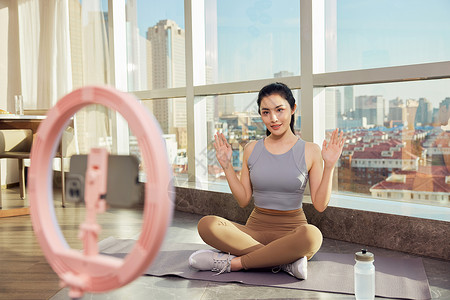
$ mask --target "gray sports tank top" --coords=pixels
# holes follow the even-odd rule
[[[256,144],[248,160],[248,164],[253,191],[255,206],[268,209],[285,211],[298,209],[302,207],[302,201],[304,192],[308,179],[308,172],[305,160],[305,146],[306,142],[300,139],[296,143],[288,152],[278,155],[272,154],[264,147],[264,139],[260,139]]]

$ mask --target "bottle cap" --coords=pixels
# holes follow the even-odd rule
[[[369,262],[374,261],[374,257],[373,253],[369,252],[365,249],[363,249],[359,252],[355,253],[355,259],[356,261]]]

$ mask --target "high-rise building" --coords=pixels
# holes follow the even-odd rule
[[[420,97],[415,119],[415,124],[425,125],[433,123],[432,122],[432,112],[433,110],[432,103],[425,98],[421,98]]]
[[[205,28],[205,84],[213,84],[218,82],[218,44],[217,21],[217,0],[209,0],[204,2],[205,8],[205,24],[207,24]],[[214,127],[214,120],[218,118],[219,114],[218,101],[219,103],[218,96],[208,97],[206,104],[206,122],[211,125],[207,128]]]
[[[148,29],[147,38],[149,42],[148,47],[148,73],[151,74],[148,78],[151,89],[155,89],[179,87],[185,86],[185,31],[181,28],[172,20],[160,20],[158,24]],[[162,130],[166,135],[171,133],[178,134],[181,132],[176,128],[187,127],[186,116],[186,103],[184,99],[169,99],[167,100],[159,100],[153,101],[153,113],[160,125]],[[184,140],[184,137],[177,136],[177,142]]]
[[[412,129],[414,128],[415,120],[417,120],[417,112],[419,104],[419,101],[412,99],[407,99],[405,102],[401,99],[397,97],[397,98],[389,101],[389,108],[388,121],[395,123],[400,123],[404,126]]]
[[[381,96],[368,96],[359,96],[355,98],[355,119],[361,119],[365,117],[367,119],[367,123],[370,125],[380,126],[384,125],[385,99]]]
[[[138,24],[137,11],[137,0],[128,0],[126,3],[126,24],[127,34],[126,33],[127,40],[127,70],[128,90],[133,91],[144,90],[148,89],[147,68],[147,46],[148,40],[144,37],[140,35]]]
[[[390,122],[392,121],[400,123],[400,122],[404,122],[404,118],[405,112],[404,114],[405,107],[402,99],[401,99],[397,97],[397,98],[390,100],[389,103],[388,121]]]
[[[412,99],[408,99],[407,101],[406,99],[406,122],[403,124],[406,126],[410,129],[414,129],[415,120],[417,111],[419,104],[420,103],[416,100]]]
[[[355,110],[354,95],[354,87],[352,86],[345,86],[344,89],[344,114],[349,115],[349,113]]]
[[[437,118],[436,120],[438,123],[438,125],[444,125],[448,127],[446,128],[450,127],[448,126],[450,119],[450,97],[446,97],[445,99],[440,102],[439,107],[437,114]]]
[[[205,77],[206,84],[218,83],[218,44],[217,21],[217,0],[209,0],[204,2],[205,8],[205,24],[208,24],[205,28],[205,68],[206,68],[205,72],[206,78]]]
[[[342,113],[341,102],[341,91],[339,89],[335,89],[335,99],[336,111],[337,117],[341,117]]]
[[[335,129],[337,126],[337,113],[336,96],[337,96],[335,88],[327,88],[325,91],[325,129]]]
[[[218,98],[218,115],[219,117],[233,114],[235,112],[234,99],[234,95],[219,95]]]
[[[151,89],[181,87],[186,85],[185,62],[185,30],[181,28],[172,20],[160,20],[158,24],[148,29],[147,38],[150,42],[151,54],[151,60],[149,63],[151,67],[152,79]]]

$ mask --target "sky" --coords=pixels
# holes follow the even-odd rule
[[[338,40],[337,50],[339,59],[338,69],[352,69],[360,67],[381,67],[389,65],[396,65],[442,61],[450,60],[450,20],[448,16],[450,12],[450,1],[444,0],[431,0],[427,1],[419,0],[379,0],[375,1],[359,0],[339,0],[337,8],[338,19],[337,24],[338,30],[337,34]]]
[[[431,0],[427,1],[417,0],[379,0],[375,1],[361,0],[339,0],[337,8],[338,20],[337,44],[338,70],[348,70],[360,68],[369,68],[444,61],[450,61],[450,11],[450,1],[444,0]],[[450,80],[433,80],[416,82],[367,85],[355,87],[355,95],[374,94],[383,95],[387,101],[399,97],[404,99],[424,97],[431,101],[435,107],[446,97],[450,97]]]
[[[162,1],[158,0],[137,0],[137,9],[138,25],[140,32],[141,36],[146,36],[147,29],[157,24],[161,20],[170,19],[176,22],[181,28],[185,28],[184,23],[184,0],[166,0]]]
[[[337,0],[336,38],[336,47],[328,45],[330,49],[336,49],[337,63],[333,66],[328,64],[327,71],[337,71],[443,61],[450,61],[450,0],[371,0]],[[299,0],[222,0],[217,2],[218,10],[217,23],[219,68],[218,72],[219,82],[225,82],[269,78],[275,73],[283,70],[300,75]],[[387,101],[399,97],[404,99],[426,97],[436,106],[446,97],[450,97],[450,80],[435,80],[420,82],[356,86],[354,95],[383,95]],[[145,36],[148,27],[153,26],[161,19],[171,19],[184,29],[184,0],[153,1],[139,0],[137,4],[138,24],[141,36]]]

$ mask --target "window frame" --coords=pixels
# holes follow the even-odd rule
[[[301,74],[297,76],[283,77],[275,79],[287,84],[291,89],[301,89],[302,138],[320,145],[325,137],[324,121],[321,112],[324,108],[325,102],[325,87],[332,87],[413,81],[444,79],[450,79],[450,61],[367,69],[332,72],[325,72],[325,0],[300,0],[300,56]],[[160,89],[132,92],[141,100],[186,97],[188,144],[187,156],[188,162],[188,181],[196,187],[200,186],[197,181],[207,180],[198,165],[204,158],[199,156],[206,155],[199,150],[207,145],[205,140],[201,139],[202,131],[206,129],[196,120],[205,108],[203,101],[197,100],[208,96],[258,92],[261,87],[274,81],[274,78],[211,84],[207,84],[198,76],[204,74],[204,63],[198,63],[204,60],[205,55],[204,0],[184,0],[185,11],[186,87]],[[326,0],[334,5],[336,0]],[[406,205],[400,201],[397,205]],[[108,0],[114,2],[124,0]],[[332,199],[338,196],[333,194]]]

